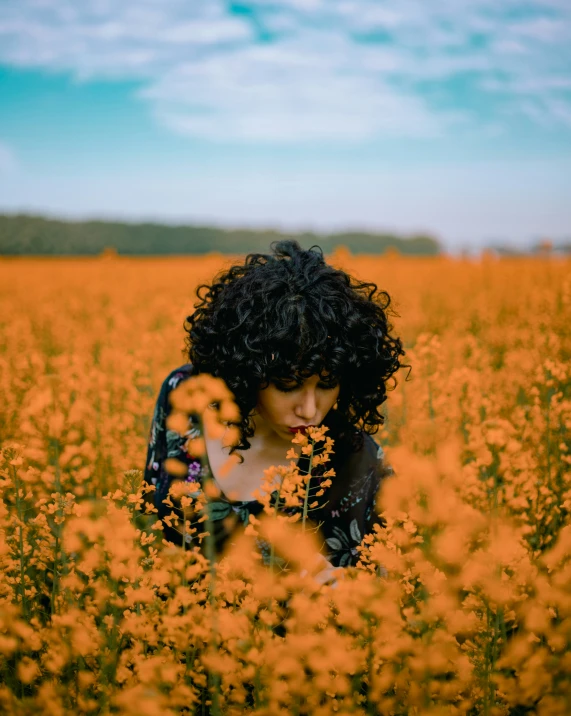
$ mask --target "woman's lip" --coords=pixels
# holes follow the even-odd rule
[[[300,432],[304,432],[310,427],[316,427],[313,425],[309,425],[307,426],[303,426],[289,427],[288,430],[293,433]]]

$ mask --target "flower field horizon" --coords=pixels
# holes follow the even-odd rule
[[[392,297],[394,333],[402,338],[410,371],[403,368],[383,407],[386,422],[375,436],[395,474],[384,481],[376,505],[387,526],[361,538],[359,565],[338,571],[335,584],[319,584],[316,542],[304,526],[269,514],[253,522],[219,562],[208,561],[200,551],[165,545],[142,478],[153,408],[161,384],[170,371],[185,362],[183,321],[193,310],[196,287],[236,261],[230,256],[128,258],[109,254],[98,258],[0,259],[0,649],[0,713],[10,716],[97,714],[140,716],[227,714],[283,715],[484,716],[568,716],[571,708],[571,259],[552,258],[354,256],[340,249],[326,259],[360,279],[373,282]],[[311,475],[292,475],[284,469],[271,474],[307,505]],[[262,565],[255,547],[257,536],[269,541],[278,568]],[[323,435],[303,444],[317,458]],[[208,543],[208,509],[204,510],[203,540]],[[215,383],[204,383],[203,392],[219,390]],[[206,507],[210,493],[196,503]]]

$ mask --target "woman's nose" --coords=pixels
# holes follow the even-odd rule
[[[316,409],[316,403],[315,392],[311,390],[303,392],[297,405],[295,411],[296,416],[306,421],[308,421],[315,417]]]

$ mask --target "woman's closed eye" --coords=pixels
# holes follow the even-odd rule
[[[287,393],[292,392],[301,388],[302,384],[294,383],[286,383],[274,382],[274,386],[281,392]],[[324,390],[333,390],[338,386],[338,382],[335,381],[326,383],[322,382],[317,384],[317,388]]]

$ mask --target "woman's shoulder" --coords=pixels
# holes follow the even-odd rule
[[[384,461],[384,449],[371,435],[367,433],[363,433],[363,449],[366,453],[367,457],[371,460],[376,462],[380,461]]]
[[[382,446],[368,433],[361,431],[362,439],[361,448],[354,453],[354,459],[371,465],[375,465],[384,461],[384,451]]]
[[[182,382],[193,375],[193,368],[192,364],[188,363],[170,371],[163,380],[158,393],[155,415],[161,410],[167,415],[170,411],[170,402],[169,397],[172,391]]]
[[[182,382],[194,374],[193,364],[187,363],[170,371],[163,380],[160,390],[160,395],[165,396],[171,392]]]
[[[191,376],[194,372],[193,366],[191,363],[187,363],[172,370],[164,379],[163,383],[169,390],[173,390],[181,382]]]
[[[331,411],[327,416],[324,423],[329,430],[329,435],[333,440],[333,461],[335,469],[349,475],[359,474],[373,467],[384,456],[381,446],[367,433],[350,425],[346,418],[335,411]]]
[[[354,479],[359,479],[364,475],[375,475],[380,480],[393,474],[392,468],[386,463],[384,449],[371,435],[361,430],[362,440],[360,448],[349,455],[344,467],[348,474]]]

